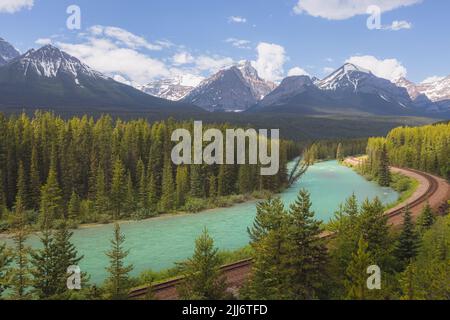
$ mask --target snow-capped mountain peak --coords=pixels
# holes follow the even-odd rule
[[[263,98],[275,88],[275,84],[266,81],[260,78],[257,71],[248,60],[240,63],[220,71],[204,81],[197,87],[188,94],[184,100],[188,102],[206,109],[210,111],[243,111],[254,105]]]
[[[17,57],[20,56],[20,52],[16,49],[9,43],[7,41],[0,37],[0,66],[5,64]]]
[[[367,77],[373,76],[371,72],[363,68],[350,63],[346,63],[340,68],[335,71],[321,81],[317,83],[319,88],[323,90],[332,90],[334,91],[338,89],[348,88],[354,91],[358,91],[358,86],[361,80]]]
[[[63,74],[72,77],[73,81],[79,84],[78,79],[80,75],[96,78],[105,78],[102,74],[92,69],[76,58],[68,54],[56,47],[51,45],[47,45],[37,50],[31,49],[19,58],[19,67],[22,71],[24,76],[28,76],[30,73],[47,78],[53,78]]]
[[[174,101],[177,101],[182,99],[193,90],[196,86],[200,84],[204,79],[203,77],[194,75],[187,74],[185,75],[180,75],[176,77],[169,79],[164,79],[158,80],[151,82],[146,85],[138,87],[137,88],[146,93],[154,96]]]

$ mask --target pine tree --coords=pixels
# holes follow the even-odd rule
[[[61,213],[62,198],[61,193],[58,183],[55,168],[51,167],[48,176],[46,184],[41,188],[40,214],[40,224],[42,225],[51,224],[55,219],[59,219],[63,217]]]
[[[1,168],[0,169],[0,220],[6,211],[7,207],[7,200],[4,188],[4,183],[3,172]]]
[[[368,244],[368,251],[373,259],[376,261],[379,266],[386,270],[388,266],[391,255],[392,247],[392,242],[389,233],[388,217],[384,213],[384,206],[378,198],[376,198],[371,202],[366,199],[361,208],[361,213],[358,220],[359,220],[358,227],[364,239]]]
[[[31,280],[29,276],[30,272],[29,257],[31,250],[25,243],[29,233],[25,213],[25,209],[21,198],[17,197],[15,210],[14,233],[13,237],[14,247],[14,255],[13,260],[14,266],[11,271],[9,285],[11,292],[11,298],[15,300],[26,300],[31,298],[30,292],[28,290],[31,284]]]
[[[254,222],[252,228],[248,230],[251,240],[251,245],[254,251],[254,260],[252,266],[252,275],[247,287],[244,288],[242,294],[244,299],[279,299],[288,298],[286,287],[290,285],[287,271],[285,263],[286,255],[286,225],[287,215],[282,202],[279,198],[271,199],[257,205],[257,214]]]
[[[416,290],[417,290],[415,282],[416,272],[417,274],[416,266],[412,263],[407,266],[404,272],[400,274],[400,278],[399,281],[403,294],[401,297],[402,300],[416,300]]]
[[[99,166],[97,170],[96,182],[95,189],[95,199],[94,203],[95,209],[96,214],[101,215],[103,215],[107,213],[109,208],[109,202],[106,190],[105,181],[105,176],[103,168]]]
[[[13,255],[11,251],[6,247],[6,244],[0,244],[0,300],[1,300],[2,295],[5,290],[8,289],[8,279],[10,268],[10,266],[13,260]]]
[[[313,299],[317,297],[317,293],[321,285],[327,259],[327,251],[323,242],[320,238],[321,231],[320,222],[314,219],[314,213],[311,208],[310,194],[305,190],[301,190],[295,203],[290,206],[287,222],[287,238],[288,254],[287,267],[290,272],[289,276],[291,285],[290,290],[291,299]]]
[[[217,197],[217,179],[215,175],[213,174],[212,173],[209,177],[208,182],[209,187],[208,194],[209,198],[214,199]]]
[[[192,257],[185,262],[180,264],[179,266],[185,276],[184,280],[178,289],[181,299],[190,300],[219,300],[225,298],[226,292],[225,280],[221,273],[220,269],[221,261],[218,255],[218,249],[214,248],[214,242],[206,229],[196,241],[195,251]]]
[[[173,178],[172,168],[170,158],[167,157],[164,163],[163,175],[162,180],[162,192],[161,199],[159,204],[160,208],[160,211],[165,212],[169,212],[173,210],[175,206],[175,188]]]
[[[111,193],[110,200],[111,206],[113,210],[114,215],[114,219],[120,219],[123,208],[123,203],[125,199],[126,191],[126,186],[125,171],[123,167],[122,163],[118,158],[114,164],[113,171],[111,187]]]
[[[387,187],[390,185],[391,181],[388,152],[387,149],[386,144],[384,144],[381,152],[380,159],[380,163],[378,171],[378,179],[380,186]]]
[[[368,298],[367,277],[367,269],[372,263],[372,259],[368,251],[368,243],[361,237],[358,244],[358,248],[356,252],[352,254],[352,258],[348,266],[346,273],[346,278],[345,285],[347,292],[347,299],[356,300],[364,300]]]
[[[23,202],[22,202],[25,208],[27,207],[26,203],[28,198],[26,187],[26,181],[25,176],[24,167],[22,162],[20,162],[18,172],[17,186],[17,190],[16,197],[22,199]]]
[[[41,184],[40,181],[40,175],[39,170],[38,155],[37,150],[35,146],[33,146],[31,159],[30,172],[30,196],[31,208],[37,210],[39,209],[40,193]]]
[[[176,179],[176,203],[177,207],[181,207],[185,204],[186,198],[189,192],[189,177],[188,168],[185,166],[178,166],[177,168]]]
[[[45,299],[51,297],[56,294],[58,276],[56,272],[55,263],[55,256],[56,252],[54,244],[54,239],[51,231],[49,228],[45,228],[42,232],[40,239],[41,244],[41,248],[34,251],[31,255],[31,262],[32,268],[31,273],[33,277],[33,290],[40,299]]]
[[[190,179],[190,183],[191,187],[190,192],[191,196],[195,198],[203,198],[205,195],[204,185],[203,180],[202,173],[202,169],[200,165],[193,165],[191,166]]]
[[[397,259],[401,264],[404,269],[417,255],[419,244],[419,238],[414,229],[414,225],[412,221],[411,213],[408,207],[405,208],[403,224],[401,233],[399,237],[395,252],[395,255]]]
[[[125,204],[125,212],[129,215],[135,212],[136,211],[136,207],[135,194],[132,180],[130,172],[129,174],[128,172],[126,189]]]
[[[337,149],[336,155],[336,159],[340,162],[342,162],[343,161],[345,156],[344,156],[342,143],[339,143]]]
[[[120,225],[116,223],[114,229],[114,236],[111,242],[111,250],[105,254],[109,257],[110,265],[106,269],[109,274],[106,284],[107,295],[109,299],[118,300],[122,300],[127,298],[129,283],[129,274],[133,269],[133,265],[125,266],[124,264],[124,260],[130,252],[123,249],[123,245],[125,241],[125,236],[121,232]]]
[[[83,256],[79,256],[75,247],[71,241],[73,234],[68,228],[66,223],[61,223],[56,231],[54,239],[54,243],[55,267],[57,279],[57,287],[56,294],[60,295],[64,294],[67,290],[67,270],[69,266],[73,266],[78,265],[83,258]],[[82,273],[82,279],[86,277],[86,275]]]
[[[68,214],[68,218],[72,220],[76,220],[79,218],[80,212],[80,205],[81,201],[79,195],[74,191],[73,190],[68,204],[68,208],[67,210]]]
[[[142,159],[139,159],[137,167],[138,187],[138,197],[137,201],[139,210],[140,209],[146,209],[148,208],[147,189],[147,185],[145,167],[143,162]]]
[[[428,229],[434,224],[436,219],[433,213],[433,211],[428,201],[426,205],[422,210],[421,214],[419,217],[417,221],[417,226],[420,232],[422,233]]]
[[[252,184],[251,167],[248,165],[240,165],[239,168],[238,180],[239,192],[241,194],[247,194],[251,192],[252,188]]]
[[[149,179],[148,194],[148,203],[149,209],[156,212],[157,210],[157,205],[159,200],[158,195],[158,189],[156,181],[156,177],[152,174],[151,174]]]

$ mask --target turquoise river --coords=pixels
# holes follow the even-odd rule
[[[206,227],[214,238],[216,246],[224,250],[238,249],[248,244],[249,238],[247,232],[247,227],[251,226],[256,213],[255,202],[248,202],[228,208],[215,209],[196,214],[173,216],[169,215],[142,221],[125,222],[120,225],[126,237],[125,247],[130,250],[127,262],[134,265],[133,275],[135,276],[146,270],[151,269],[156,271],[173,267],[175,262],[183,260],[192,255],[195,239],[202,231]],[[352,170],[339,164],[334,160],[313,165],[301,180],[280,195],[283,201],[287,205],[293,202],[301,188],[305,188],[310,192],[316,217],[326,222],[333,216],[334,212],[343,201],[354,192],[360,201],[378,196],[385,204],[397,201],[398,194],[390,188],[382,188],[375,184],[367,181]],[[91,275],[91,283],[101,283],[106,277],[105,267],[109,263],[104,253],[109,249],[113,228],[113,224],[78,229],[74,231],[73,242],[79,251],[84,257],[80,265],[81,269]],[[37,236],[32,236],[28,243],[33,247],[39,247],[39,242]]]

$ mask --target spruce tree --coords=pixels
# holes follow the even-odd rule
[[[419,232],[423,233],[426,230],[430,228],[434,224],[436,219],[433,213],[433,211],[429,203],[428,201],[426,205],[423,209],[417,221],[417,226],[419,230]]]
[[[75,247],[71,241],[72,235],[73,237],[73,232],[69,230],[66,223],[61,223],[55,232],[54,241],[55,268],[56,272],[55,273],[57,277],[57,287],[56,294],[61,295],[67,292],[67,270],[69,266],[74,266],[78,265],[83,258],[83,256],[78,256],[78,253]],[[82,278],[86,278],[86,274],[82,274]]]
[[[62,218],[62,201],[61,190],[58,184],[55,168],[51,166],[48,176],[46,184],[41,188],[41,196],[39,217],[41,225],[50,224],[56,219]]]
[[[208,194],[209,198],[214,199],[216,198],[218,194],[217,189],[217,179],[215,175],[214,174],[210,174],[208,181],[209,191],[208,189]]]
[[[356,300],[363,300],[368,299],[367,276],[367,269],[373,262],[372,258],[368,250],[368,243],[361,237],[358,243],[357,251],[352,254],[352,258],[347,268],[346,273],[346,278],[345,285],[347,293],[347,299]]]
[[[157,212],[157,205],[159,200],[158,195],[158,189],[156,180],[157,178],[155,175],[151,174],[149,179],[148,192],[148,203],[149,209],[155,212]]]
[[[108,271],[109,275],[106,281],[107,298],[114,300],[123,300],[127,298],[129,286],[129,274],[133,269],[133,265],[125,266],[124,259],[129,255],[129,251],[124,250],[123,245],[125,241],[125,236],[121,233],[120,226],[117,222],[114,228],[114,235],[111,241],[111,250],[106,253],[107,257],[109,258],[110,264],[106,269]]]
[[[41,299],[49,298],[56,295],[58,274],[57,273],[55,263],[55,257],[56,253],[52,231],[46,227],[42,232],[41,237],[40,235],[41,248],[31,253],[31,264],[32,266],[31,273],[33,277],[33,292]]]
[[[195,251],[192,257],[183,263],[179,264],[180,269],[185,277],[182,283],[178,289],[181,299],[190,300],[219,300],[225,298],[226,290],[225,280],[220,270],[221,260],[218,255],[218,249],[214,247],[214,242],[206,229],[205,229],[200,237],[196,240]]]
[[[184,205],[189,192],[189,175],[187,166],[178,166],[177,168],[176,179],[176,203],[177,207],[181,207]]]
[[[27,203],[28,197],[26,186],[27,185],[25,175],[24,167],[22,162],[20,162],[18,171],[17,188],[16,198],[18,198],[22,199],[22,205],[23,203],[25,209],[27,207]]]
[[[340,162],[342,162],[343,161],[345,156],[344,156],[342,143],[339,143],[337,149],[336,155],[336,159]]]
[[[11,277],[10,275],[9,285],[11,292],[11,298],[14,300],[27,300],[31,298],[29,288],[31,284],[30,273],[29,256],[31,249],[25,244],[29,233],[25,213],[25,209],[21,198],[17,197],[16,202],[13,239],[14,245],[14,252],[13,261],[14,265],[11,271]]]
[[[238,181],[239,193],[242,194],[247,194],[251,192],[252,190],[252,182],[251,169],[250,165],[240,165],[239,168]]]
[[[40,188],[41,188],[39,168],[37,148],[33,146],[31,159],[30,172],[30,196],[31,208],[37,210],[39,209],[40,193]]]
[[[166,159],[164,162],[164,166],[162,180],[162,190],[161,199],[159,204],[160,208],[160,211],[164,212],[168,212],[172,211],[175,207],[175,200],[176,202],[175,195],[176,197],[171,162],[170,157],[166,157]]]
[[[378,172],[378,179],[380,186],[387,187],[390,185],[391,181],[391,177],[389,164],[389,160],[387,148],[386,144],[384,144],[382,148],[380,156],[380,160]]]
[[[73,190],[68,204],[67,215],[68,213],[68,218],[72,220],[76,220],[79,218],[80,212],[80,206],[81,202],[80,198],[76,192],[74,191]]]
[[[126,215],[130,215],[136,211],[136,207],[135,194],[132,180],[130,171],[127,177],[126,192],[124,204],[125,204],[125,209],[124,211],[128,214]]]
[[[192,197],[197,198],[203,198],[205,195],[204,185],[203,181],[202,168],[200,165],[192,165],[191,167],[190,180],[190,187],[191,185],[190,193]]]
[[[114,214],[114,219],[120,219],[123,208],[125,198],[126,194],[126,186],[125,171],[122,163],[120,159],[117,159],[114,163],[112,178],[111,187],[110,203]]]
[[[6,246],[6,244],[0,244],[0,301],[2,296],[2,295],[5,290],[8,289],[8,279],[10,268],[10,266],[13,260],[13,255],[11,251]]]
[[[405,208],[402,230],[399,237],[397,245],[395,251],[395,256],[402,266],[404,269],[417,255],[419,244],[419,238],[414,229],[414,225],[412,221],[411,213],[408,207]]]
[[[287,257],[287,267],[290,272],[289,277],[291,285],[289,289],[290,293],[292,299],[315,299],[321,286],[327,260],[327,251],[323,242],[320,238],[321,231],[320,222],[314,219],[314,213],[311,208],[310,194],[305,190],[301,190],[295,203],[290,206],[287,222],[287,229],[286,231],[288,251]]]
[[[1,168],[0,169],[0,220],[6,211],[7,207],[7,200],[4,188],[4,183],[3,172]]]
[[[287,257],[286,244],[286,221],[287,214],[281,200],[278,198],[274,199],[270,199],[257,205],[257,214],[254,222],[252,228],[248,230],[251,240],[251,245],[254,251],[254,260],[252,266],[252,271],[250,280],[247,286],[243,289],[241,293],[245,299],[271,299],[276,300],[290,297],[287,293],[286,288],[290,285],[285,261]]]
[[[146,209],[148,208],[147,189],[147,185],[145,167],[143,162],[142,159],[139,159],[137,167],[138,187],[138,197],[137,201],[139,210],[140,209]]]
[[[358,227],[364,239],[368,244],[368,252],[377,264],[384,269],[387,269],[391,262],[392,240],[389,231],[388,218],[384,213],[384,206],[378,198],[375,198],[371,203],[368,199],[362,204],[361,213],[358,220],[359,220]]]
[[[95,212],[98,215],[103,215],[108,213],[109,205],[109,200],[107,194],[105,182],[105,176],[103,168],[99,166],[97,170],[96,182],[95,187],[95,198],[94,202]]]

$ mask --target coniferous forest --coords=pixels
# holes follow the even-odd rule
[[[368,161],[365,165],[365,170],[377,177],[380,167],[386,161],[395,166],[410,168],[419,170],[440,176],[450,180],[450,123],[438,123],[440,124],[418,127],[401,127],[394,129],[388,134],[386,138],[373,138],[369,139],[367,149]]]
[[[230,197],[258,192],[278,192],[289,185],[287,161],[297,156],[300,145],[289,141],[281,141],[281,171],[275,176],[259,176],[259,165],[174,166],[169,156],[174,143],[170,141],[170,133],[180,126],[192,131],[192,123],[169,120],[150,124],[143,120],[125,122],[104,116],[96,120],[87,117],[64,120],[50,113],[37,113],[32,119],[25,115],[8,117],[0,116],[1,152],[1,200],[3,228],[11,232],[12,246],[0,245],[0,298],[17,300],[40,299],[127,299],[132,288],[183,275],[184,280],[177,289],[180,298],[198,300],[242,299],[263,300],[301,300],[322,299],[357,300],[450,300],[450,226],[449,215],[440,218],[427,204],[415,222],[407,205],[402,214],[402,224],[393,229],[384,213],[386,208],[378,198],[359,203],[354,194],[341,205],[327,225],[316,219],[309,192],[301,189],[296,201],[287,208],[279,197],[259,202],[253,225],[248,230],[250,244],[248,248],[228,254],[228,258],[215,247],[214,240],[206,228],[197,240],[193,256],[165,274],[144,273],[137,278],[130,275],[135,267],[125,261],[130,251],[119,224],[115,224],[104,266],[108,276],[101,285],[91,285],[89,274],[81,272],[82,287],[77,291],[67,287],[67,266],[77,266],[83,259],[72,242],[71,223],[78,223],[149,217],[166,212],[202,210],[206,201],[213,201],[218,206],[225,205]],[[446,177],[448,170],[450,127],[447,123],[433,126],[395,129],[385,138],[371,138],[367,147],[368,157],[361,170],[377,179],[380,185],[390,186],[393,179],[389,172],[389,165],[408,166]],[[304,155],[306,161],[335,158],[340,160],[349,155],[360,154],[364,140],[326,141],[312,143]],[[239,292],[228,292],[220,266],[243,258],[252,258],[251,275]],[[377,291],[368,288],[368,266],[375,266],[382,274]],[[26,241],[35,230],[39,230],[40,248],[31,248]],[[157,299],[149,289],[145,299]],[[420,150],[422,158],[410,157]],[[223,124],[222,130],[231,127]]]
[[[175,166],[171,160],[171,152],[176,143],[171,141],[171,134],[175,129],[184,128],[192,131],[192,122],[178,122],[171,120],[152,123],[142,120],[125,122],[104,116],[96,120],[86,117],[65,120],[53,114],[37,112],[32,118],[25,115],[6,117],[0,113],[0,210],[3,230],[8,228],[19,198],[29,221],[40,225],[47,219],[72,223],[103,222],[126,218],[147,218],[158,214],[179,211],[195,212],[210,206],[228,206],[234,195],[243,195],[261,192],[278,192],[287,185],[286,161],[299,155],[298,147],[292,142],[280,141],[280,172],[274,176],[261,176],[259,165],[187,165]],[[232,127],[225,125],[219,125],[221,131]]]

